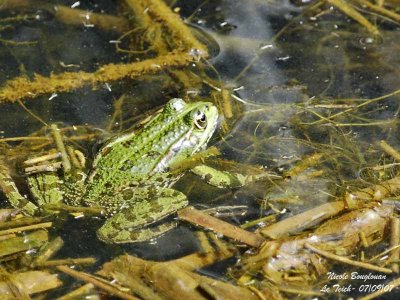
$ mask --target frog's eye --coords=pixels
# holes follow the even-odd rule
[[[197,128],[201,129],[205,129],[207,125],[207,119],[205,113],[201,111],[197,111],[197,112],[194,118],[194,122]]]

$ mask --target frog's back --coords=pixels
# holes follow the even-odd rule
[[[192,144],[198,143],[197,137],[192,135],[193,125],[191,120],[192,114],[192,106],[197,107],[193,105],[189,106],[180,99],[173,99],[167,104],[162,112],[155,117],[141,130],[135,134],[131,133],[117,137],[102,148],[96,158],[90,175],[88,181],[87,193],[89,197],[95,197],[108,192],[112,193],[123,187],[138,185],[146,185],[155,183],[162,186],[167,184],[165,176],[153,176],[164,172],[171,160],[175,161],[179,158],[185,158],[192,154],[194,149]]]

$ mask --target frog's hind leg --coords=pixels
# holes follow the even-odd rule
[[[108,243],[129,243],[145,241],[162,234],[175,226],[171,224],[164,224],[151,228],[143,228],[146,226],[156,222],[172,214],[183,207],[187,206],[188,202],[186,197],[182,192],[167,188],[157,188],[151,187],[149,188],[132,188],[124,191],[118,195],[112,197],[108,200],[103,198],[101,202],[119,204],[118,212],[108,219],[102,227],[97,232],[99,239]],[[127,194],[131,197],[127,200]]]

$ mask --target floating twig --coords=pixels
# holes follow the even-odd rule
[[[129,24],[128,20],[122,17],[109,15],[103,13],[101,14],[79,9],[73,8],[74,9],[61,5],[43,5],[43,9],[45,9],[54,14],[55,18],[60,22],[65,24],[82,26],[90,24],[90,26],[95,26],[102,30],[121,32],[123,32],[129,29]]]
[[[385,141],[383,140],[381,141],[380,141],[379,145],[383,151],[384,151],[398,161],[400,161],[400,153]]]
[[[327,0],[329,3],[336,7],[350,17],[359,23],[363,26],[371,33],[375,35],[379,35],[379,31],[377,28],[358,12],[347,3],[346,1],[342,0]]]
[[[210,265],[222,260],[232,257],[235,253],[232,251],[214,251],[206,254],[196,253],[190,254],[186,256],[170,261],[171,262],[179,266],[180,268],[191,271],[197,269]]]
[[[324,156],[322,153],[314,153],[310,155],[305,157],[298,163],[293,167],[291,168],[286,172],[285,173],[285,177],[293,177],[300,173],[308,168],[315,166],[317,164],[319,164],[321,160]]]
[[[39,229],[48,228],[52,227],[52,222],[43,222],[45,223],[41,223],[30,225],[13,228],[7,229],[0,231],[0,236],[3,235],[5,235],[13,233],[18,233],[18,232],[34,230]]]
[[[219,219],[206,214],[190,206],[179,211],[178,212],[178,217],[182,220],[187,221],[197,226],[201,226],[214,231],[218,233],[253,247],[258,247],[264,242],[264,238],[254,233],[244,230],[239,227],[233,225]]]
[[[199,253],[204,254],[209,253],[214,251],[208,239],[206,234],[202,231],[198,231],[195,233],[199,243],[200,249]]]
[[[262,224],[262,228],[263,227],[272,223],[276,223],[276,221],[277,215],[273,214],[274,215],[269,215],[264,217],[252,220],[249,221],[240,225],[241,228],[244,229],[252,227],[257,225]]]
[[[61,157],[61,153],[57,152],[55,153],[51,153],[44,155],[36,157],[26,160],[22,163],[27,166],[30,165],[34,165],[41,162],[52,160],[56,159]]]
[[[37,266],[41,265],[44,263],[54,255],[61,249],[64,244],[64,242],[61,237],[56,237],[56,238],[49,242],[46,246],[41,248],[38,256],[36,256],[31,265],[34,267]]]
[[[46,271],[28,271],[24,272],[9,274],[7,280],[3,280],[5,279],[3,273],[0,283],[0,299],[20,299],[22,298],[14,297],[20,293],[27,295],[47,291],[58,287],[62,285],[62,283],[55,274],[52,274]],[[32,299],[28,297],[27,299]],[[16,288],[17,290],[13,289]]]
[[[395,250],[400,248],[400,244],[398,244],[394,246],[389,248],[382,252],[369,259],[369,262],[372,262],[379,259],[389,253]]]
[[[260,231],[261,234],[270,238],[274,239],[306,229],[311,227],[323,221],[340,213],[345,209],[345,205],[343,201],[336,201],[334,202],[326,203],[292,217],[290,217],[276,223],[263,228]]]
[[[214,299],[247,299],[256,300],[259,298],[249,290],[245,288],[237,286],[203,276],[181,269],[173,263],[167,262],[163,263],[158,263],[152,266],[146,273],[147,276],[157,290],[171,298],[179,300],[191,299],[202,300],[209,298],[203,296],[204,292]]]
[[[307,242],[304,246],[308,249],[320,255],[333,260],[343,263],[362,268],[370,270],[387,274],[391,274],[393,272],[391,269],[378,266],[363,262],[355,261],[342,256],[336,255],[332,253],[319,249],[313,246],[308,243]]]
[[[32,98],[47,94],[67,92],[76,89],[81,88],[87,85],[95,85],[118,80],[125,78],[137,78],[145,74],[154,74],[170,68],[185,66],[191,62],[198,60],[194,56],[187,53],[182,53],[172,52],[167,55],[149,59],[138,62],[134,62],[126,64],[110,64],[102,66],[96,71],[92,73],[80,71],[81,72],[65,72],[57,74],[52,74],[48,77],[36,74],[32,81],[24,76],[17,77],[6,82],[0,90],[0,102],[14,102],[21,99],[28,98]]]
[[[48,241],[48,235],[47,231],[43,230],[38,230],[31,233],[20,236],[13,237],[5,240],[0,241],[0,257],[2,257],[13,254],[39,247],[43,245],[44,243]]]
[[[178,49],[181,48],[180,51],[184,52],[189,51],[193,55],[203,58],[207,58],[208,54],[207,48],[195,38],[191,31],[186,24],[183,23],[178,14],[174,13],[166,4],[164,1],[158,0],[139,0],[145,8],[146,7],[148,14],[153,17],[153,20],[156,20],[162,23],[167,28],[169,32],[172,36],[175,43],[177,43]],[[125,0],[128,2],[138,0]]]
[[[228,247],[226,243],[219,238],[218,237],[214,232],[208,232],[208,235],[209,237],[213,242],[218,252],[222,253],[223,256],[229,257],[232,253],[232,252]]]
[[[366,202],[380,201],[386,197],[395,194],[400,191],[400,176],[398,176],[386,181],[384,181],[371,187],[366,188],[350,193],[346,194],[345,199],[346,203],[359,202],[359,203]]]
[[[56,299],[59,300],[71,300],[80,299],[84,296],[93,293],[94,289],[94,285],[90,283],[87,283],[63,296],[62,296]]]
[[[26,175],[34,174],[36,173],[51,172],[55,172],[60,169],[61,169],[62,165],[62,163],[60,162],[55,162],[55,163],[40,165],[29,167],[25,168],[24,171]]]
[[[86,273],[77,271],[65,266],[57,266],[56,268],[60,271],[69,275],[77,279],[93,284],[94,286],[103,290],[122,299],[131,300],[139,300],[139,299],[122,291],[115,287],[110,284],[106,284],[105,282],[101,281],[90,275]]]
[[[363,6],[368,7],[370,10],[375,12],[379,14],[387,17],[397,22],[400,22],[400,15],[393,11],[388,10],[381,6],[377,5],[365,0],[354,0],[359,3]]]
[[[48,78],[37,74],[32,81],[24,76],[17,77],[6,82],[0,90],[0,102],[3,101],[15,102],[25,98],[33,98],[45,94],[49,94],[66,92],[83,87],[87,85],[96,85],[118,80],[125,78],[136,78],[146,74],[150,74],[157,73],[170,68],[187,66],[191,62],[207,57],[208,53],[206,47],[193,36],[190,30],[182,21],[178,15],[173,12],[165,3],[159,0],[141,0],[140,2],[154,21],[158,22],[165,26],[166,30],[173,36],[175,41],[178,45],[170,52],[164,55],[142,61],[125,64],[109,64],[102,66],[96,71],[92,73],[86,72],[67,72],[56,74],[51,74]],[[128,3],[132,0],[127,0]]]
[[[47,267],[65,265],[91,265],[95,263],[96,263],[96,259],[92,257],[88,257],[86,258],[71,258],[55,260],[49,260],[41,262],[35,264],[35,266],[40,267]]]
[[[61,155],[62,164],[64,172],[68,172],[71,168],[71,163],[68,156],[63,140],[63,139],[58,128],[56,124],[52,124],[50,128],[54,139],[57,149]]]
[[[13,228],[26,225],[30,225],[39,223],[43,221],[43,218],[37,217],[23,217],[23,218],[12,220],[13,221],[0,222],[0,229],[9,228]]]

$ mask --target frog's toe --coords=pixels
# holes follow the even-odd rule
[[[176,222],[168,223],[157,226],[150,228],[134,229],[136,228],[119,228],[118,224],[116,224],[108,220],[97,232],[98,238],[104,242],[109,243],[134,243],[147,241],[153,238],[155,238],[163,234],[171,229],[176,227]]]

